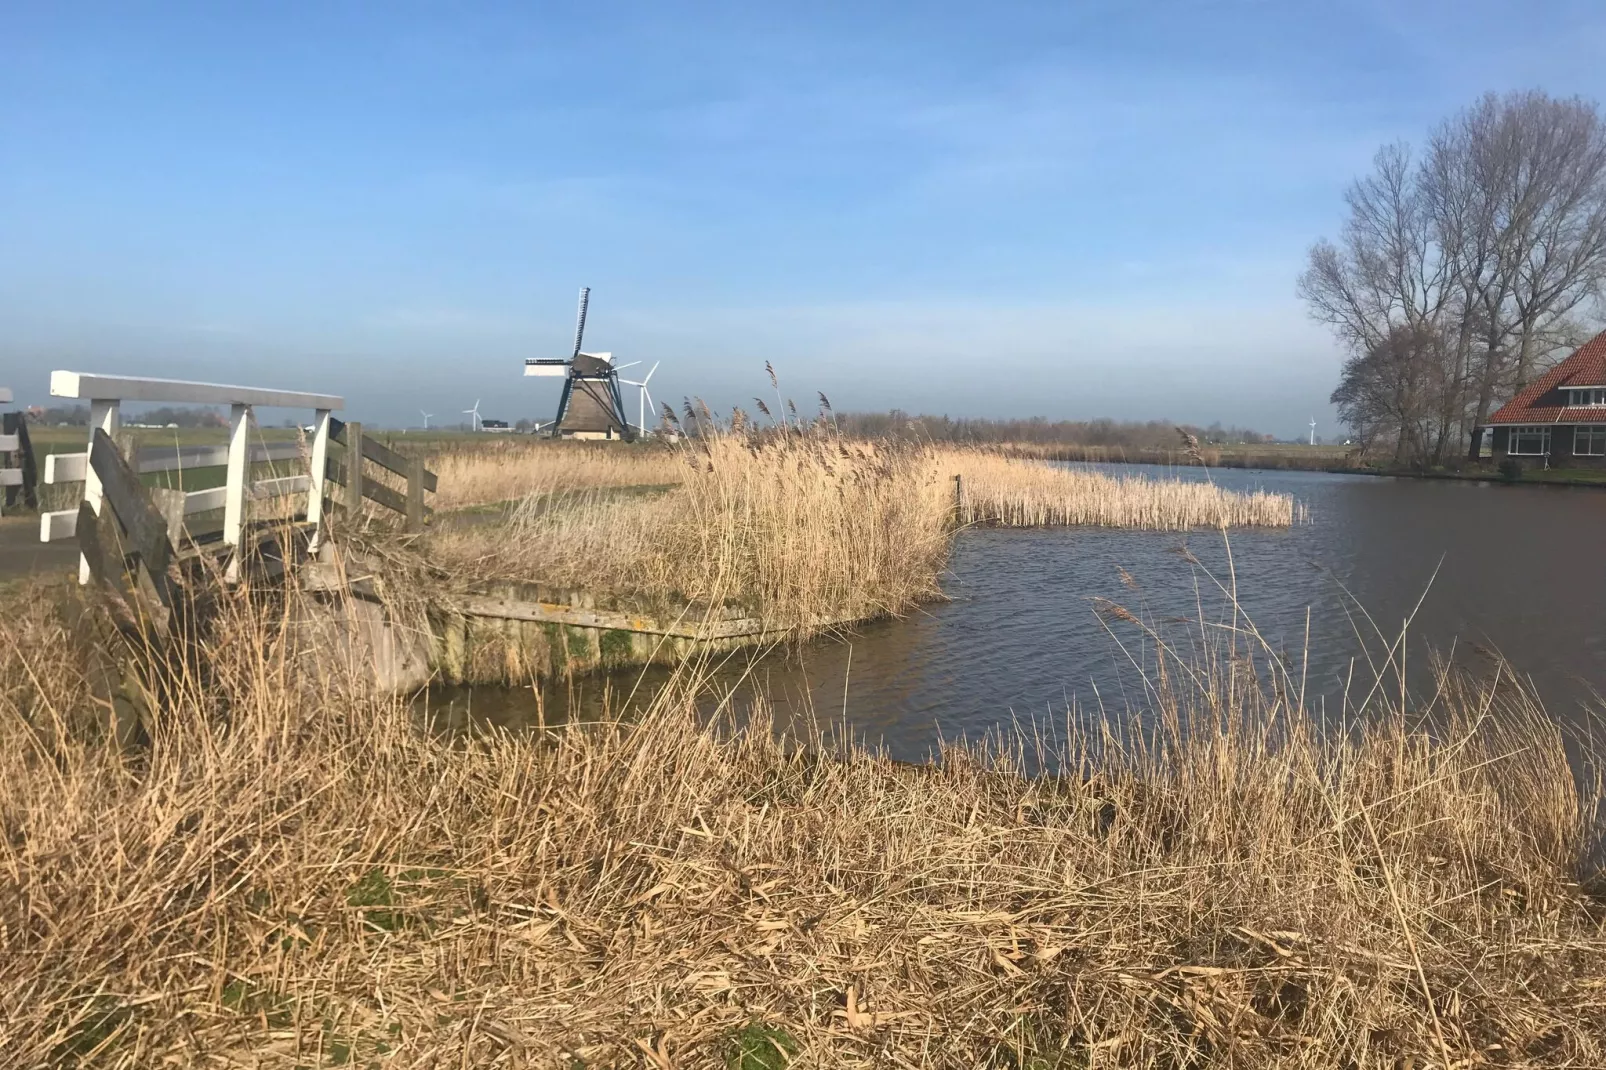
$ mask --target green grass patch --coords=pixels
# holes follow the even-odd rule
[[[797,1042],[785,1029],[755,1021],[749,1023],[731,1037],[728,1046],[726,1064],[728,1070],[783,1070],[800,1049]]]

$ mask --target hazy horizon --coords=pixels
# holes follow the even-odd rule
[[[15,2],[0,18],[0,380],[25,404],[45,402],[52,367],[340,392],[352,417],[405,427],[425,409],[447,423],[480,397],[483,416],[550,418],[558,382],[521,378],[524,358],[568,353],[577,287],[593,287],[586,347],[661,366],[652,384],[661,402],[697,395],[720,409],[769,393],[766,359],[802,407],[823,390],[839,409],[996,417],[1157,419],[1245,426],[1287,437],[1338,433],[1328,404],[1342,353],[1294,295],[1310,243],[1339,231],[1343,189],[1386,141],[1421,140],[1434,124],[1486,91],[1538,87],[1558,96],[1606,97],[1606,11],[1581,3],[1267,5],[1247,3],[811,6],[789,12],[732,5],[540,7],[335,6],[167,7],[160,13]]]

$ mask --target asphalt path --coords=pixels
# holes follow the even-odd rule
[[[39,520],[36,515],[25,515],[0,517],[0,582],[13,581],[36,575],[74,571],[78,560],[76,539],[46,544],[39,542]]]

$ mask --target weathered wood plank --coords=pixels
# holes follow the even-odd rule
[[[362,484],[362,492],[365,497],[389,509],[405,515],[407,511],[407,500],[403,494],[373,480],[363,479]],[[326,481],[345,486],[349,496],[350,488],[346,481],[347,477],[345,464],[330,458],[326,463]],[[423,509],[426,516],[434,511],[427,506]]]
[[[338,410],[343,409],[343,398],[331,395],[217,384],[56,370],[51,373],[50,392],[52,396],[88,400],[157,401],[199,404],[263,406]]]
[[[398,475],[408,476],[412,460],[369,436],[363,435],[361,439],[362,454],[365,458]],[[337,419],[331,419],[331,439],[348,446],[346,430],[349,425]],[[437,488],[437,476],[426,469],[423,474],[425,491],[435,492]]]
[[[49,485],[84,480],[88,467],[88,452],[82,453],[54,453],[46,456],[44,482]]]
[[[308,490],[310,478],[303,475],[283,477],[258,481],[249,487],[247,497],[253,501],[288,495]],[[219,487],[186,493],[185,514],[189,515],[225,508],[227,500],[227,487]]]
[[[146,489],[118,451],[111,438],[102,430],[97,430],[91,445],[90,458],[91,469],[100,480],[105,503],[109,504],[118,524],[126,534],[123,544],[124,553],[137,555],[137,567],[144,568],[156,596],[164,608],[171,609],[173,604],[168,573],[173,551],[168,535],[167,521],[152,503]]]
[[[557,603],[518,600],[491,596],[461,596],[453,600],[453,609],[466,615],[502,619],[557,623],[581,627],[617,630],[704,640],[747,637],[782,631],[752,617],[702,622],[681,621],[667,622],[645,616],[612,611],[581,608]]]
[[[146,447],[137,452],[134,468],[142,474],[163,471],[196,469],[225,466],[228,461],[228,445],[208,446]],[[300,458],[299,443],[288,441],[254,445],[250,448],[248,456],[250,463],[280,462]]]
[[[76,527],[79,514],[79,509],[44,512],[40,516],[40,542],[45,543],[64,540],[73,537],[76,533]]]
[[[5,436],[15,440],[11,450],[13,454],[15,467],[21,474],[21,482],[16,488],[8,489],[5,494],[5,503],[7,507],[14,506],[20,499],[27,508],[38,508],[37,486],[38,482],[38,472],[25,414],[18,412],[5,414],[0,424]]]

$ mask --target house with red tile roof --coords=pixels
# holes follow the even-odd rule
[[[1493,432],[1493,456],[1498,462],[1510,458],[1534,467],[1606,467],[1606,332],[1602,332],[1523,390],[1488,418]]]

